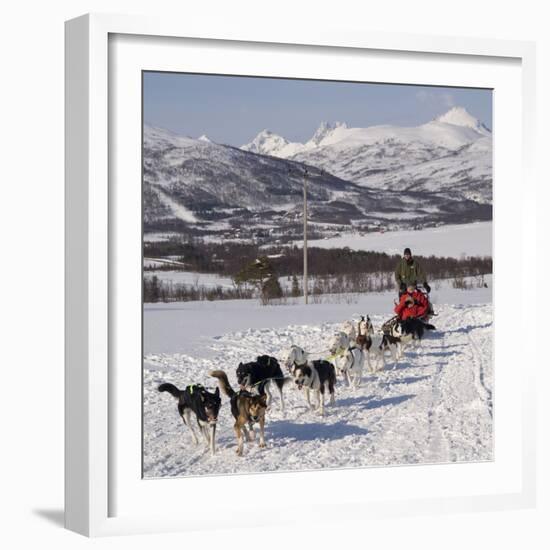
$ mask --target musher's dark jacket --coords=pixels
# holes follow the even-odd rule
[[[416,259],[412,257],[408,262],[405,258],[401,258],[395,270],[395,278],[398,285],[403,283],[406,285],[418,283],[418,285],[427,281],[426,274],[422,267]]]

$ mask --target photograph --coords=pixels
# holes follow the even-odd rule
[[[142,71],[142,178],[142,265],[142,476],[146,479],[493,461],[494,457],[493,274],[493,89],[481,88],[232,75]]]

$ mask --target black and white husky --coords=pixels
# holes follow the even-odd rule
[[[325,391],[327,388],[330,395],[330,405],[334,405],[334,390],[336,382],[336,372],[333,364],[324,360],[318,360],[308,361],[307,356],[307,352],[298,346],[292,346],[287,356],[285,363],[291,372],[298,389],[304,389],[308,406],[313,409],[318,408],[321,415],[324,415],[324,397]],[[317,407],[313,407],[310,398],[310,391],[315,392],[317,403]]]
[[[184,390],[180,390],[174,385],[170,383],[164,383],[158,386],[158,392],[168,392],[178,401],[177,405],[178,411],[185,425],[188,426],[192,434],[195,444],[200,443],[193,427],[192,416],[194,414],[198,426],[212,455],[215,453],[215,440],[216,426],[218,415],[221,405],[220,391],[218,387],[213,394],[199,384],[187,386]]]
[[[386,357],[388,351],[395,366],[402,357],[402,348],[400,338],[383,334],[385,333],[375,331],[374,326],[368,315],[361,318],[358,324],[358,331],[357,344],[365,350],[367,355],[367,362],[370,371],[374,373],[385,368]]]
[[[267,355],[257,356],[256,361],[247,363],[239,363],[236,371],[237,381],[241,389],[245,389],[249,391],[255,390],[261,394],[264,390],[267,395],[267,406],[269,407],[272,401],[272,395],[269,388],[273,385],[278,389],[281,402],[281,411],[285,411],[283,393],[283,388],[285,384],[289,379],[284,377],[282,370],[276,358]]]

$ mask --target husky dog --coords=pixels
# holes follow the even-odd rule
[[[280,366],[276,358],[267,355],[257,356],[256,361],[247,363],[240,363],[236,371],[237,381],[241,389],[252,391],[256,388],[260,395],[265,391],[267,395],[267,406],[271,406],[272,398],[270,388],[273,383],[279,391],[282,412],[285,411],[283,393],[283,388],[285,384],[289,379],[284,377]]]
[[[198,425],[209,448],[212,455],[215,453],[215,436],[217,419],[221,404],[219,389],[218,387],[213,394],[199,384],[187,386],[184,390],[180,390],[174,385],[170,383],[164,383],[158,386],[158,392],[169,392],[178,402],[177,407],[184,424],[188,426],[192,434],[195,444],[198,444],[198,439],[193,428],[191,415],[194,414]]]
[[[292,345],[289,350],[284,361],[287,371],[291,374],[293,374],[294,367],[299,364],[306,364],[308,361],[308,353],[302,348],[296,345]]]
[[[435,330],[435,326],[431,324],[423,322],[422,320],[414,318],[409,318],[402,321],[400,320],[395,324],[392,330],[392,336],[399,338],[403,346],[409,344],[414,340],[419,346],[424,335],[425,330]]]
[[[344,322],[341,328],[341,332],[343,332],[349,337],[352,342],[357,338],[356,325],[353,321],[349,321],[349,320]]]
[[[264,392],[262,395],[254,395],[245,390],[234,391],[229,382],[226,373],[222,370],[209,371],[209,375],[217,379],[222,392],[230,398],[231,411],[235,419],[234,428],[238,443],[236,452],[238,456],[243,456],[244,436],[249,441],[253,440],[255,435],[254,430],[254,424],[258,423],[260,427],[260,436],[259,447],[265,447],[265,436],[264,432],[265,420],[265,415],[267,407],[267,396]]]
[[[362,372],[367,354],[359,347],[349,343],[349,340],[346,334],[342,332],[337,332],[330,348],[330,352],[334,358],[334,363],[336,370],[342,374],[348,385],[357,388],[361,384]]]
[[[386,360],[386,354],[389,350],[394,366],[402,356],[402,345],[398,336],[375,332],[373,324],[369,316],[363,316],[358,324],[358,330],[357,345],[367,352],[367,363],[371,372],[375,372],[384,369]],[[371,366],[370,358],[374,358],[374,365]]]
[[[292,346],[288,354],[286,361],[287,368],[291,369],[292,375],[298,388],[305,390],[306,398],[309,408],[313,408],[310,399],[310,391],[314,391],[317,399],[317,408],[319,408],[321,415],[324,415],[324,398],[325,388],[328,388],[330,396],[330,404],[334,405],[334,389],[336,382],[336,373],[334,365],[327,361],[321,360],[307,361],[307,352],[298,346]]]

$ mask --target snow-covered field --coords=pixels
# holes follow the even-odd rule
[[[212,288],[220,287],[227,288],[234,288],[233,280],[230,277],[226,277],[215,274],[202,273],[187,271],[158,270],[144,271],[144,278],[149,279],[155,276],[162,281],[171,282],[175,284],[184,284],[190,286]]]
[[[283,417],[276,395],[266,423],[267,448],[260,449],[256,443],[246,445],[243,458],[235,455],[236,445],[228,399],[224,397],[218,427],[217,454],[211,457],[202,444],[196,447],[178,415],[174,398],[156,391],[161,382],[171,382],[182,388],[191,383],[200,383],[214,389],[214,381],[206,373],[213,368],[224,368],[235,385],[235,369],[240,361],[250,361],[263,352],[280,358],[293,342],[311,351],[313,357],[326,357],[329,339],[342,322],[356,313],[369,313],[377,327],[390,316],[394,293],[366,294],[351,305],[345,302],[261,307],[255,300],[145,305],[144,317],[144,476],[151,477],[277,471],[404,464],[492,460],[492,432],[493,396],[491,289],[455,290],[447,284],[434,284],[433,299],[438,316],[433,319],[438,331],[429,335],[418,349],[409,349],[399,364],[374,375],[364,372],[362,387],[351,391],[340,379],[336,389],[336,405],[326,409],[325,418],[307,409],[303,395],[291,384],[285,388],[287,411]]]
[[[188,287],[213,289],[220,287],[224,289],[234,289],[236,286],[232,278],[221,275],[208,273],[203,273],[188,271],[162,270],[149,270],[144,272],[144,279],[151,279],[154,275],[159,280],[168,283],[185,285]],[[292,286],[292,278],[289,276],[280,276],[278,279],[280,284],[283,289],[290,289]],[[311,277],[309,281],[309,288],[312,289],[314,284],[315,278]],[[155,268],[154,260],[148,260],[148,265]]]
[[[411,230],[405,231],[395,231],[380,233],[370,233],[365,235],[345,234],[339,237],[309,241],[309,246],[314,247],[327,248],[348,247],[352,249],[382,252],[389,254],[402,254],[404,247],[410,247],[415,255],[432,255],[459,258],[465,256],[492,256],[492,221],[455,225],[447,225],[434,228],[427,228],[420,231]],[[301,242],[296,242],[296,246],[301,246]]]

